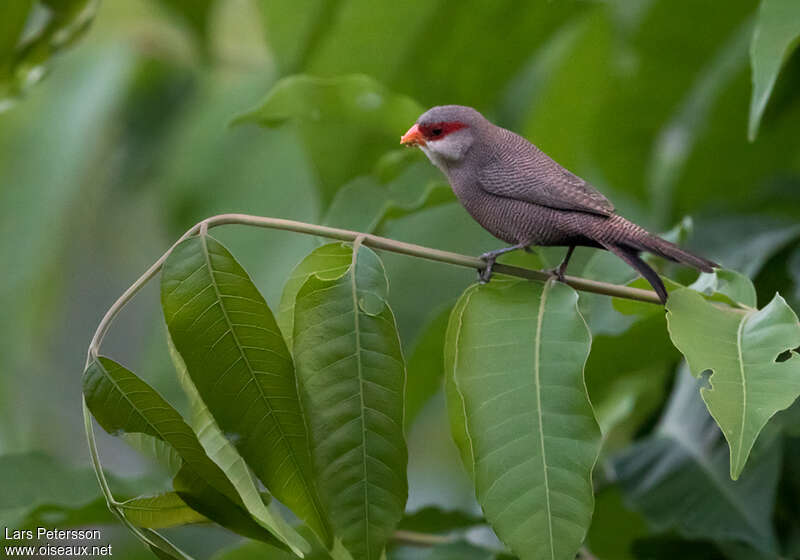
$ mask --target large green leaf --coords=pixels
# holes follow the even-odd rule
[[[241,497],[242,505],[259,524],[281,535],[288,542],[294,542],[300,549],[306,549],[307,545],[286,522],[279,512],[274,511],[266,504],[247,465],[233,444],[227,439],[199,394],[189,375],[182,357],[175,348],[172,340],[168,336],[169,350],[179,378],[180,383],[189,399],[190,405],[190,423],[206,453],[224,472]]]
[[[405,383],[405,366],[393,314],[387,303],[388,282],[380,260],[374,252],[356,242],[356,249],[340,243],[337,251],[350,251],[350,265],[336,275],[325,269],[308,276],[295,297],[294,353],[300,390],[311,429],[315,470],[337,536],[356,559],[379,559],[385,544],[403,513],[408,491],[406,478],[407,452],[403,431],[403,407]],[[316,251],[308,259],[318,263]]]
[[[600,448],[600,432],[585,389],[583,370],[590,348],[590,333],[577,308],[577,293],[565,285],[551,281],[545,284],[497,279],[487,285],[469,287],[453,311],[447,336],[449,402],[454,434],[462,449],[462,456],[474,479],[478,500],[498,536],[522,559],[573,559],[589,528],[593,507],[591,473]]]
[[[177,492],[168,492],[156,495],[139,497],[122,502],[120,506],[126,517],[135,525],[152,529],[172,527],[193,523],[200,523],[209,521],[206,517],[189,507]]]
[[[313,481],[308,437],[297,391],[292,360],[271,311],[246,272],[224,246],[210,236],[204,234],[186,240],[175,248],[165,263],[162,275],[162,306],[172,341],[184,362],[192,382],[220,428],[272,494],[288,506],[313,528],[323,542],[331,541],[328,524]]]
[[[753,459],[735,483],[728,476],[728,454],[719,430],[703,405],[697,390],[699,383],[682,367],[665,413],[651,436],[626,450],[613,461],[613,471],[629,503],[642,513],[657,530],[675,529],[680,535],[693,539],[709,539],[720,542],[743,541],[765,552],[775,551],[776,543],[770,520],[773,509],[781,462],[780,440],[773,433],[758,442]]]
[[[786,361],[776,362],[779,355],[800,346],[800,324],[795,314],[780,295],[776,295],[770,304],[760,310],[755,309],[744,311],[715,305],[693,290],[681,289],[672,293],[667,303],[667,316],[669,332],[674,344],[686,357],[693,374],[698,378],[707,370],[712,370],[708,387],[700,390],[711,414],[720,426],[730,447],[730,475],[735,480],[742,471],[754,442],[769,419],[778,411],[788,407],[800,394],[800,357],[793,353]]]
[[[271,528],[277,539],[249,517],[242,507],[242,503],[234,487],[222,471],[206,454],[196,436],[177,411],[172,407],[150,386],[126,368],[105,357],[99,357],[90,363],[83,375],[83,390],[87,405],[100,425],[111,434],[140,433],[158,438],[169,444],[182,459],[183,464],[172,485],[190,507],[223,526],[241,534],[275,543],[290,540]],[[294,550],[301,550],[302,539],[297,536],[300,543],[286,542]]]
[[[748,136],[752,141],[756,137],[761,119],[783,63],[797,45],[800,38],[800,4],[794,0],[762,0],[752,39],[750,54],[752,70],[752,90],[748,131]]]
[[[110,434],[139,433],[156,437],[166,442],[180,455],[184,465],[232,500],[238,499],[235,490],[223,473],[207,456],[194,433],[175,409],[171,406],[150,386],[130,371],[106,357],[99,357],[90,363],[83,375],[83,390],[87,405],[98,423]]]

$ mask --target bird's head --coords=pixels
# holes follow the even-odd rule
[[[486,121],[482,115],[470,107],[455,105],[436,106],[422,114],[414,125],[401,137],[401,143],[408,146],[418,146],[433,163],[444,170],[448,167],[458,163],[466,155]]]

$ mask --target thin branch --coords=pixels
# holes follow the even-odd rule
[[[353,242],[359,237],[363,238],[363,245],[373,248],[473,269],[483,269],[486,263],[480,258],[436,249],[355,231],[283,219],[240,214],[221,214],[206,219],[193,226],[184,235],[131,285],[109,309],[101,321],[90,344],[87,365],[98,353],[99,347],[113,320],[125,305],[151,278],[157,274],[174,247],[187,238],[201,231],[224,225],[234,224],[289,231],[345,241]],[[653,291],[607,283],[578,277],[566,276],[564,282],[577,290],[660,305],[659,297]],[[493,269],[497,273],[544,282],[551,276],[545,272],[497,263]]]
[[[413,531],[401,530],[396,530],[393,535],[393,540],[398,543],[412,546],[423,547],[430,547],[440,545],[450,544],[456,542],[457,538],[451,536],[423,533]]]

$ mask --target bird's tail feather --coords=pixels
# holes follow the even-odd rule
[[[648,281],[655,291],[663,304],[667,302],[667,292],[662,280],[656,272],[643,260],[639,256],[637,250],[628,247],[603,243],[605,248],[616,255],[637,271]]]
[[[704,272],[712,272],[714,268],[719,268],[719,265],[714,262],[699,256],[693,254],[683,249],[672,243],[649,233],[646,237],[638,239],[638,245],[637,249],[647,251],[674,262],[684,264],[695,268]]]

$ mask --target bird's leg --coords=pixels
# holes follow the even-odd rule
[[[574,251],[575,247],[574,245],[570,245],[568,249],[566,254],[563,260],[558,267],[546,271],[553,275],[561,282],[565,282],[565,273],[570,259]]]
[[[482,269],[478,269],[478,278],[480,283],[484,284],[489,282],[492,276],[492,271],[497,257],[505,253],[520,249],[527,249],[529,244],[521,243],[516,245],[495,250],[483,254],[479,257],[486,262],[486,266]]]

